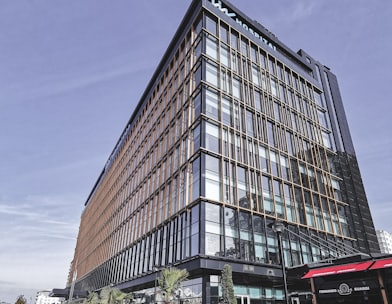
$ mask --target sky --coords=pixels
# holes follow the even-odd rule
[[[80,217],[86,199],[187,9],[191,0],[152,0],[148,1],[110,0],[59,1],[39,0],[0,1],[0,301],[14,303],[18,295],[24,294],[30,304],[39,290],[65,287],[69,268],[75,247]],[[256,0],[232,0],[234,5],[274,33],[282,42],[295,51],[301,48],[328,67],[337,75],[364,183],[376,228],[392,232],[392,200],[388,191],[392,188],[392,139],[390,135],[392,106],[391,80],[392,62],[392,41],[390,31],[392,27],[392,1],[388,0],[282,0],[278,1]]]

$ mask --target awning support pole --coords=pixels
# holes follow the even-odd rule
[[[310,278],[311,289],[312,293],[312,304],[317,304],[317,299],[315,286],[314,282],[314,278]]]
[[[383,280],[380,269],[378,269],[377,272],[378,280],[383,301],[384,304],[388,304],[388,298],[387,298],[385,289]]]

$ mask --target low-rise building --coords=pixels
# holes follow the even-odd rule
[[[392,254],[392,234],[384,230],[377,230],[376,233],[377,233],[377,237],[379,244],[381,252],[387,254]]]
[[[61,304],[65,299],[61,297],[51,297],[50,294],[51,291],[47,290],[41,290],[43,291],[38,291],[36,295],[35,304]]]

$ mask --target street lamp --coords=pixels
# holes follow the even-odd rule
[[[281,265],[283,277],[284,288],[285,298],[286,304],[290,304],[289,301],[288,295],[287,280],[285,262],[283,249],[282,238],[282,233],[285,229],[285,227],[283,223],[279,221],[275,221],[272,226],[272,230],[277,234],[278,240],[278,246]]]

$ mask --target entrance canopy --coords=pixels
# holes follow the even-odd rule
[[[379,260],[374,262],[374,263],[370,268],[370,270],[379,269],[387,268],[392,267],[392,258],[388,258],[388,259]]]
[[[341,265],[336,265],[314,269],[309,270],[302,278],[303,279],[318,277],[324,276],[341,274],[346,273],[363,271],[368,269],[374,262],[372,261],[367,261],[363,262],[353,263]],[[389,260],[392,262],[392,259]]]

